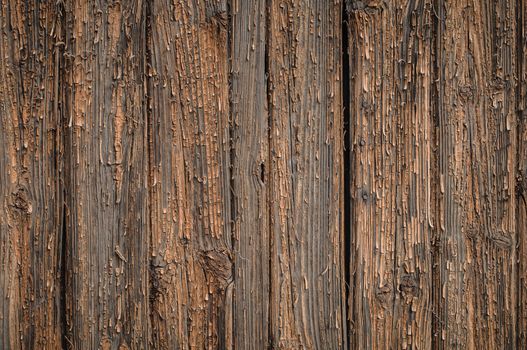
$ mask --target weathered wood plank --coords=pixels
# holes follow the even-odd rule
[[[271,348],[337,349],[346,347],[344,284],[342,217],[343,213],[342,188],[343,182],[342,161],[343,143],[341,89],[341,1],[286,1],[270,0],[268,4],[268,59],[269,69],[270,155],[269,188],[271,240],[271,275],[270,326]]]
[[[518,123],[518,137],[517,174],[516,195],[517,199],[516,208],[517,222],[516,227],[518,234],[517,240],[518,248],[518,308],[517,335],[518,339],[517,348],[522,349],[527,349],[527,1],[523,0],[516,0],[516,6],[517,24],[516,31],[517,88],[516,99],[516,107]]]
[[[148,250],[149,243],[147,194],[147,129],[144,92],[146,86],[144,80],[146,18],[143,2],[139,0],[115,1],[77,1],[69,0],[64,2],[66,21],[66,69],[62,72],[66,77],[64,92],[67,161],[66,171],[68,274],[66,284],[68,290],[67,297],[68,347],[86,349],[149,348],[149,319]]]
[[[151,80],[149,89],[151,117],[150,130],[150,171],[152,226],[151,268],[152,300],[152,323],[155,348],[195,348],[199,349],[232,348],[232,269],[230,195],[229,85],[227,6],[226,1],[185,1],[154,0],[151,4],[152,10],[150,54],[151,66],[149,73]]]
[[[232,181],[232,189],[234,196],[234,238],[235,278],[233,307],[234,349],[260,349],[269,347],[268,329],[269,325],[270,270],[269,201],[269,141],[267,99],[266,52],[266,17],[267,12],[265,0],[234,0],[231,4],[232,25],[231,40],[231,104],[233,120],[232,131],[233,166]]]
[[[516,266],[516,147],[517,143],[515,90],[516,41],[514,24],[516,17],[515,0],[477,1],[470,0],[452,2],[439,0],[435,5],[437,16],[435,55],[437,73],[434,79],[437,83],[438,150],[439,180],[436,245],[439,252],[434,262],[434,275],[439,277],[434,285],[435,305],[434,348],[461,349],[516,349],[516,309],[517,305]]]
[[[61,281],[62,199],[60,133],[57,89],[59,85],[61,40],[59,13],[54,1],[15,1],[1,0],[0,5],[0,151],[0,326],[0,349],[56,349],[62,346]]]
[[[350,340],[354,347],[362,349],[390,348],[397,349],[426,349],[431,347],[431,314],[430,310],[431,270],[430,242],[432,225],[431,200],[431,162],[430,59],[431,2],[427,1],[398,0],[389,2],[373,1],[348,3],[350,92],[351,198],[351,274],[350,317],[351,321]]]

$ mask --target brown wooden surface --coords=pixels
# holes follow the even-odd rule
[[[144,69],[146,53],[145,46],[145,12],[141,1],[132,0],[119,2],[103,1],[64,1],[63,8],[65,38],[64,67],[61,73],[64,78],[62,98],[65,158],[66,254],[66,320],[65,345],[74,348],[146,348],[150,342],[148,260],[149,247],[147,165],[147,129]]]
[[[431,87],[430,63],[431,59],[431,3],[427,1],[402,1],[391,1],[386,7],[374,1],[364,8],[353,2],[348,8],[350,85],[351,189],[351,294],[350,298],[351,342],[359,348],[425,349],[430,347],[431,315],[431,250],[430,243],[432,227],[431,198],[431,184],[432,180],[430,91]]]
[[[270,161],[268,99],[268,64],[266,46],[269,41],[266,2],[259,0],[238,0],[231,3],[232,26],[230,39],[231,45],[231,94],[232,122],[231,135],[232,161],[233,229],[233,251],[235,262],[233,313],[233,346],[238,349],[258,349],[270,347],[271,341],[269,337],[271,279],[270,274],[270,234],[270,212],[268,206],[270,194]]]
[[[61,124],[59,106],[61,34],[57,8],[53,2],[38,3],[6,0],[0,2],[0,150],[0,284],[1,305],[0,310],[0,349],[60,348],[64,331],[64,314],[61,306],[61,296],[65,288],[62,278],[64,259],[62,245],[62,217],[63,209]]]
[[[491,349],[516,348],[517,274],[516,257],[517,238],[516,225],[516,154],[517,150],[516,85],[515,73],[516,57],[515,1],[484,1],[438,2],[438,18],[445,18],[436,27],[436,98],[438,125],[436,145],[438,164],[437,218],[435,244],[439,251],[434,262],[434,292],[437,296],[434,307],[437,317],[434,332],[435,348],[487,348]]]
[[[0,0],[0,349],[524,349],[527,345],[527,9],[526,0],[349,0],[38,0]]]
[[[516,346],[519,348],[527,348],[527,1],[523,0],[516,1],[516,62],[517,81],[516,92],[516,109],[518,124],[518,142],[516,182],[516,199],[517,201],[516,212],[517,244],[518,282],[517,318],[516,329],[518,340]]]
[[[270,140],[270,205],[271,255],[270,339],[272,348],[325,348],[337,349],[345,347],[344,280],[342,215],[343,147],[341,89],[341,5],[336,1],[284,1],[274,0],[269,2],[268,52]]]

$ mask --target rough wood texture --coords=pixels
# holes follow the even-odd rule
[[[156,0],[152,2],[151,65],[150,104],[151,116],[150,137],[150,173],[152,224],[151,268],[151,314],[155,348],[187,348],[208,349],[232,347],[232,257],[230,200],[229,77],[228,64],[227,5],[225,1],[180,1]]]
[[[0,294],[0,349],[523,349],[527,347],[527,8],[524,0],[0,0]]]
[[[517,143],[515,89],[516,42],[515,31],[515,0],[484,1],[455,1],[437,1],[436,8],[438,18],[435,45],[438,132],[437,143],[439,184],[435,245],[439,252],[434,262],[434,275],[438,277],[434,282],[434,310],[436,314],[433,342],[434,348],[461,349],[516,349],[516,309],[517,301],[516,252],[516,147]]]
[[[232,26],[231,39],[232,62],[231,67],[231,104],[233,120],[232,131],[233,168],[232,179],[232,192],[234,196],[234,236],[235,278],[233,310],[234,345],[236,349],[260,349],[269,347],[269,340],[270,252],[269,208],[268,204],[269,190],[269,123],[267,103],[266,19],[267,12],[265,0],[236,0],[231,3]]]
[[[527,1],[523,0],[516,0],[516,14],[517,18],[516,25],[516,64],[517,79],[516,108],[518,124],[518,145],[516,183],[516,198],[517,202],[516,213],[516,227],[518,231],[517,241],[518,249],[518,312],[517,333],[518,339],[517,348],[522,349],[527,349]]]
[[[61,34],[57,8],[54,1],[30,2],[1,0],[0,5],[0,147],[0,275],[0,349],[55,349],[61,347],[63,329],[60,294],[63,289],[61,282],[61,270],[62,200],[60,135],[58,106],[59,58]]]
[[[355,2],[348,3],[350,52],[351,164],[351,293],[350,297],[351,343],[362,349],[392,348],[403,349],[411,348],[422,349],[430,348],[431,315],[430,308],[431,265],[430,244],[432,224],[431,201],[431,158],[430,154],[431,132],[430,89],[430,31],[431,5],[429,1],[400,1],[389,2],[371,1],[366,4]]]
[[[271,255],[270,347],[285,349],[318,349],[323,348],[334,349],[346,347],[343,292],[344,288],[342,210],[342,156],[343,150],[341,106],[341,3],[337,1],[285,1],[269,0],[268,37],[270,136],[270,153],[269,190],[271,230]]]
[[[66,61],[64,92],[64,127],[66,131],[67,164],[65,169],[67,193],[66,209],[67,231],[67,287],[66,304],[67,324],[66,345],[71,348],[96,349],[141,349],[149,347],[149,310],[148,249],[149,245],[147,201],[147,128],[144,104],[145,98],[144,67],[145,61],[145,15],[142,1],[71,1],[64,2],[66,25],[65,57]]]

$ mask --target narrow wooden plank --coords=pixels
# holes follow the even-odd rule
[[[517,25],[516,30],[517,88],[516,100],[518,121],[518,150],[517,161],[518,161],[516,193],[517,199],[517,208],[516,212],[517,218],[517,229],[518,235],[517,239],[518,249],[518,312],[517,333],[518,339],[517,348],[522,349],[527,349],[527,1],[523,0],[517,0],[516,5]]]
[[[389,2],[373,1],[348,3],[350,91],[351,199],[351,288],[349,317],[351,321],[350,340],[354,347],[362,349],[392,348],[397,349],[428,349],[431,345],[431,314],[430,310],[431,270],[430,244],[432,224],[431,201],[431,130],[430,87],[431,83],[430,60],[431,3],[427,1],[398,0]]]
[[[436,52],[438,89],[437,93],[439,185],[437,238],[438,259],[434,263],[434,274],[440,277],[434,287],[435,293],[441,297],[435,299],[438,326],[434,327],[434,349],[516,349],[516,339],[517,275],[516,268],[516,147],[517,143],[515,89],[516,40],[515,36],[516,0],[475,1],[469,0],[452,2],[439,0],[435,6],[438,18]]]
[[[342,214],[343,166],[343,140],[341,90],[341,1],[270,0],[269,4],[268,53],[269,70],[270,152],[269,192],[271,229],[271,279],[270,324],[271,348],[337,349],[346,347],[344,283]]]
[[[266,58],[266,0],[234,0],[231,4],[232,24],[231,41],[232,45],[231,92],[231,102],[233,121],[232,137],[233,159],[232,187],[235,197],[234,208],[234,255],[235,259],[234,312],[234,344],[236,349],[260,349],[269,347],[268,329],[269,325],[270,269],[269,205],[268,201],[269,181],[269,158],[268,129],[269,123],[267,107]]]
[[[67,344],[72,348],[95,349],[149,349],[148,227],[147,182],[147,134],[144,73],[145,51],[145,25],[144,2],[138,0],[116,1],[77,1],[69,0],[64,2],[66,21],[66,48],[67,68],[61,73],[67,76],[63,89],[65,110],[67,162],[66,171],[68,239],[67,280]]]
[[[203,349],[230,348],[232,344],[232,268],[230,199],[229,82],[227,18],[227,5],[225,1],[154,0],[152,4],[150,49],[151,55],[151,81],[149,90],[151,115],[150,140],[151,165],[150,169],[152,225],[151,272],[152,296],[152,323],[155,349],[190,348]]]
[[[54,1],[15,1],[1,0],[0,5],[0,132],[0,219],[0,349],[56,349],[62,347],[61,290],[61,260],[62,205],[59,115],[56,92],[59,85],[60,42],[61,38],[59,13]]]

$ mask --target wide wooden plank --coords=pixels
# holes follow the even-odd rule
[[[146,61],[145,38],[145,2],[138,0],[116,1],[69,1],[64,1],[66,24],[65,54],[67,67],[60,73],[66,76],[63,88],[64,119],[66,134],[66,189],[67,251],[67,321],[66,346],[77,349],[149,349],[149,310],[148,249],[149,243],[147,190],[147,174],[148,158],[144,66]]]
[[[431,347],[431,314],[430,310],[431,272],[430,240],[432,227],[431,178],[431,128],[430,93],[431,80],[430,61],[431,2],[427,0],[400,0],[388,2],[374,1],[348,3],[349,52],[350,98],[350,144],[351,208],[350,212],[351,238],[350,267],[351,277],[349,317],[351,321],[350,340],[354,347],[362,349],[426,349]]]
[[[61,161],[58,95],[61,53],[61,22],[55,1],[15,1],[1,0],[0,8],[0,201],[0,349],[56,349],[62,347],[63,318],[61,310],[62,236],[62,204]]]
[[[270,0],[268,4],[268,53],[270,136],[270,169],[268,179],[270,208],[271,253],[270,346],[274,348],[338,349],[346,347],[343,251],[343,154],[343,139],[341,91],[341,1]]]
[[[232,266],[230,197],[229,82],[227,1],[154,0],[151,4],[151,34],[149,45],[151,66],[149,71],[150,81],[149,89],[151,117],[150,128],[150,168],[152,241],[150,266],[151,272],[152,327],[155,349],[192,348],[201,349],[230,348],[232,344]]]
[[[260,349],[269,347],[268,329],[269,325],[270,269],[269,201],[269,122],[267,104],[266,26],[267,10],[265,0],[236,0],[231,3],[232,26],[231,37],[231,109],[233,118],[232,133],[233,170],[232,175],[232,190],[234,197],[234,237],[233,247],[235,262],[235,271],[233,311],[234,347],[238,349]]]
[[[439,185],[435,244],[438,251],[434,260],[434,323],[433,348],[458,349],[516,349],[517,272],[515,247],[517,243],[516,224],[516,148],[517,142],[515,56],[516,38],[515,34],[516,0],[477,1],[469,0],[452,2],[439,0],[436,5],[437,17],[435,54],[436,64],[436,111],[438,127],[437,142]]]

